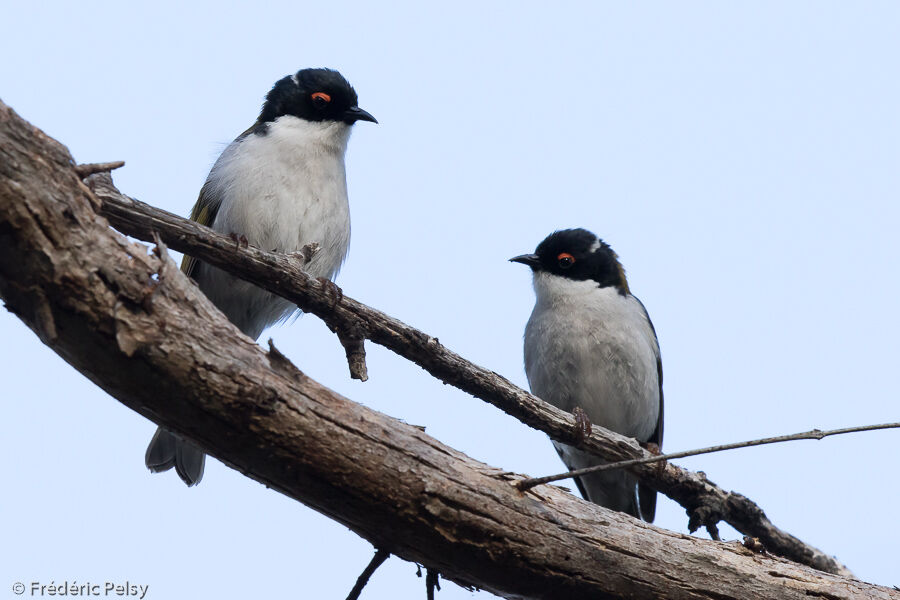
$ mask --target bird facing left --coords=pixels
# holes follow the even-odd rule
[[[338,71],[327,69],[304,69],[278,80],[267,94],[258,119],[225,148],[212,167],[191,213],[191,219],[226,235],[238,236],[263,250],[287,253],[297,251],[309,243],[319,243],[319,248],[305,268],[309,276],[333,280],[347,255],[350,238],[350,219],[344,159],[352,125],[358,121],[378,122],[373,116],[358,106],[357,92]],[[288,317],[298,309],[294,304],[186,255],[181,268],[242,333],[256,340],[266,327]],[[158,428],[146,451],[145,464],[153,473],[173,468],[188,486],[196,485],[202,478],[206,456],[194,445],[166,429]]]
[[[532,392],[542,399],[569,412],[579,407],[591,422],[646,443],[661,447],[663,434],[662,364],[656,334],[644,305],[630,292],[621,263],[612,248],[592,233],[582,228],[554,232],[539,244],[535,252],[510,259],[528,266],[532,269],[536,303],[525,330],[524,351],[526,375]],[[640,483],[628,471],[590,473],[574,480],[586,500],[653,522],[655,516],[656,492]],[[576,447],[553,442],[568,469],[573,470],[603,464],[601,459]]]

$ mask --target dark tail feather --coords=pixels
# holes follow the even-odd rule
[[[145,465],[153,472],[162,472],[175,467],[180,478],[189,486],[197,485],[202,478],[206,456],[196,447],[162,428],[158,428],[147,449],[145,456]]]
[[[198,484],[202,478],[205,464],[205,454],[193,445],[181,440],[176,440],[176,446],[175,465],[176,471],[186,485],[191,486]]]
[[[657,496],[657,492],[654,490],[641,484],[638,484],[638,501],[640,516],[643,520],[652,523],[655,517],[655,513]]]
[[[158,428],[147,448],[145,455],[145,465],[153,472],[163,472],[175,466],[176,446],[176,440],[175,436],[161,428]]]

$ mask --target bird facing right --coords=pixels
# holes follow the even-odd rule
[[[580,406],[591,422],[644,443],[662,444],[663,430],[662,371],[658,341],[648,314],[642,303],[630,293],[624,271],[615,252],[593,233],[583,229],[555,231],[539,244],[535,252],[511,258],[532,268],[536,303],[525,330],[524,341],[525,368],[531,391],[540,398],[568,412]],[[652,522],[655,516],[656,492],[640,484],[633,475],[623,470],[589,474],[575,479],[582,496],[592,502]],[[574,470],[604,463],[602,459],[571,446],[553,441],[554,445],[567,468]]]
[[[192,220],[266,250],[287,253],[298,251],[309,243],[318,243],[321,247],[304,269],[310,276],[330,280],[336,275],[347,253],[350,239],[350,218],[344,159],[352,125],[359,121],[377,122],[373,116],[358,106],[356,91],[339,72],[328,69],[303,69],[276,82],[267,95],[257,121],[227,146],[213,166],[191,213]],[[255,340],[267,326],[291,316],[297,305],[186,255],[181,269],[196,281],[200,289],[243,333]],[[153,473],[173,468],[188,486],[197,485],[203,476],[205,458],[200,448],[160,426],[146,450],[145,464]]]

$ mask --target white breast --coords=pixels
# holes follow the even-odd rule
[[[599,288],[595,281],[575,281],[547,273],[536,273],[534,279],[537,301],[525,331],[525,367],[531,389],[538,396],[568,412],[580,405],[592,422],[645,442],[655,430],[659,413],[658,345],[645,311],[638,300],[629,294],[623,295],[614,287]]]
[[[334,278],[347,254],[350,237],[350,220],[344,161],[344,155],[350,133],[350,125],[333,122],[310,122],[289,116],[283,116],[269,125],[265,134],[251,134],[232,143],[220,156],[208,177],[209,192],[222,200],[212,228],[220,232],[245,236],[251,244],[270,251],[293,252],[313,241],[322,246],[305,270],[314,277]],[[292,313],[297,308],[290,303],[205,265],[200,265],[195,276],[201,288],[220,309],[247,334],[256,338],[266,326]]]
[[[344,158],[351,127],[343,123],[313,123],[289,116],[284,116],[269,125],[266,135],[252,134],[227,148],[213,168],[209,177],[213,193],[224,199],[213,227],[220,232],[244,234],[250,242],[264,249],[285,252],[295,251],[312,241],[320,243],[323,250],[309,268],[316,276],[331,277],[339,268],[349,244],[350,226]]]

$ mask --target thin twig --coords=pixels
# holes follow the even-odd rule
[[[365,345],[364,346],[365,338],[358,327],[345,328],[343,327],[338,327],[336,332],[339,340],[345,350],[349,368],[352,379],[356,379],[364,382],[368,380]]]
[[[714,446],[693,450],[659,455],[645,458],[607,463],[549,476],[519,480],[514,484],[519,490],[524,491],[539,485],[598,472],[625,468],[637,465],[648,464],[674,459],[735,449],[791,441],[809,439],[820,440],[829,436],[859,432],[895,428],[900,428],[900,423],[888,423],[853,427],[824,431],[816,429],[805,432]]]
[[[426,568],[426,592],[427,600],[435,600],[435,590],[440,591],[440,576],[439,572],[430,568]]]
[[[383,549],[376,549],[376,553],[357,579],[356,583],[348,595],[346,600],[358,600],[359,596],[373,574],[387,559],[391,554]]]
[[[113,161],[115,162],[97,163],[86,163],[73,166],[76,173],[82,180],[93,174],[107,172],[120,168],[125,165],[125,161]]]

